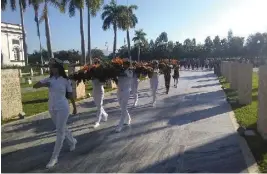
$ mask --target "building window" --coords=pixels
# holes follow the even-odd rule
[[[19,48],[14,48],[13,52],[14,50],[14,60],[16,61],[20,61],[20,52]]]
[[[15,44],[18,45],[20,44],[19,40],[15,39],[12,39],[12,44],[15,45]]]

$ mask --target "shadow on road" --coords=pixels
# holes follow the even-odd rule
[[[235,133],[230,135],[205,142],[204,142],[196,147],[186,149],[186,147],[182,145],[177,146],[178,152],[177,154],[143,168],[133,172],[140,173],[241,173],[246,172],[246,165],[242,153],[240,153],[240,148],[237,141],[239,135]],[[248,164],[251,166],[252,164]]]

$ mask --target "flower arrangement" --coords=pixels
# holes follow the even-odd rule
[[[111,79],[112,80],[116,79],[117,77],[123,75],[125,69],[128,68],[132,69],[135,73],[136,73],[137,77],[144,76],[148,76],[150,79],[153,75],[153,68],[155,65],[152,61],[146,62],[133,62],[131,67],[130,68],[131,63],[130,63],[129,59],[125,58],[123,59],[119,57],[115,57],[117,58],[114,58],[110,61],[102,61],[99,59],[94,59],[94,64],[90,65],[85,65],[77,72],[72,75],[70,75],[70,78],[78,82],[79,83],[82,81],[92,80],[93,79],[97,79],[102,82],[106,82],[106,81]],[[163,59],[159,61],[158,67],[160,70],[160,72],[163,72],[172,65],[178,65],[179,63],[177,60],[173,59]]]

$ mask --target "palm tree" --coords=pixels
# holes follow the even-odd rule
[[[48,13],[49,15],[48,5],[51,5],[55,7],[61,11],[59,12],[64,12],[64,8],[63,7],[60,3],[59,1],[55,0],[30,0],[30,4],[34,6],[34,8],[40,9],[39,8],[42,3],[44,3],[44,8],[42,10],[42,14],[39,21],[40,23],[44,21],[45,21],[45,26],[46,40],[47,44],[48,56],[49,58],[53,58],[54,56],[52,51],[51,36],[49,21]]]
[[[139,29],[141,30],[136,30],[135,33],[135,38],[134,36],[132,40],[137,43],[138,49],[138,63],[140,60],[140,51],[141,45],[145,43],[146,42],[145,35],[146,37],[146,33],[142,30],[144,29]]]
[[[110,3],[110,4],[104,6],[103,10],[104,10],[101,17],[102,17],[103,23],[103,27],[102,25],[103,30],[106,30],[110,28],[112,24],[113,27],[114,33],[113,56],[114,58],[116,55],[117,37],[117,31],[119,24],[119,20],[121,20],[122,8],[122,6],[117,6],[116,2],[113,0]]]
[[[23,47],[24,55],[25,65],[29,64],[28,63],[28,55],[27,50],[26,35],[24,25],[24,17],[23,13],[25,12],[27,4],[26,5],[26,0],[19,0],[20,13],[21,23],[22,31]],[[10,6],[13,12],[14,11],[16,10],[16,2],[18,1],[14,0],[10,0],[10,2],[9,0]],[[8,3],[7,0],[1,0],[1,10],[3,11],[5,10]]]
[[[85,46],[85,44],[84,30],[83,25],[83,14],[84,4],[84,0],[63,0],[61,4],[63,8],[64,12],[66,7],[67,3],[69,3],[68,8],[69,16],[72,17],[75,15],[77,9],[79,10],[80,18],[80,27],[81,43],[81,48],[82,56],[80,62],[86,64]]]
[[[131,60],[131,54],[130,49],[131,51],[129,31],[130,28],[134,28],[138,22],[138,20],[136,16],[133,12],[133,11],[138,9],[138,6],[134,5],[129,5],[131,6],[122,6],[121,20],[119,20],[119,28],[120,28],[125,31],[126,30],[127,37],[128,51],[128,56]]]
[[[88,12],[87,16],[88,14],[88,51],[89,63],[92,64],[92,60],[91,47],[91,19],[90,21],[91,16],[95,17],[97,13],[100,9],[102,5],[104,2],[104,0],[86,0],[87,12]]]

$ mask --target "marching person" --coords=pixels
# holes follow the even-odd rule
[[[153,65],[152,63],[153,69],[153,73],[151,78],[150,79],[150,84],[152,91],[153,100],[152,101],[153,106],[155,106],[156,102],[156,93],[158,88],[159,76],[159,69],[158,65],[159,65],[158,61],[153,61]]]
[[[171,69],[170,65],[166,65],[166,69],[165,67],[163,74],[164,73],[165,84],[166,90],[166,94],[170,93],[169,92],[171,77]]]
[[[132,70],[129,69],[130,65],[130,63],[129,61],[125,61],[123,65],[125,70],[124,71],[118,78],[118,85],[117,96],[119,104],[121,108],[121,115],[120,120],[116,129],[116,133],[121,132],[122,128],[123,128],[123,124],[130,125],[131,123],[131,118],[127,108],[128,101],[130,96],[131,85],[131,81],[133,76],[133,74]],[[125,120],[126,118],[126,122],[125,124]]]
[[[93,96],[94,102],[97,108],[97,120],[94,126],[94,128],[96,128],[100,126],[101,119],[102,120],[106,122],[108,117],[108,115],[105,111],[103,107],[104,91],[104,84],[102,83],[97,79],[93,79],[92,81],[93,89]],[[94,59],[94,64],[99,64],[100,62],[100,60],[98,59]]]
[[[71,131],[67,127],[67,122],[69,115],[69,110],[70,112],[69,106],[68,99],[70,99],[73,107],[73,114],[77,113],[75,102],[72,93],[72,89],[71,82],[66,75],[63,67],[61,60],[57,59],[51,59],[49,64],[50,68],[50,77],[44,79],[36,83],[33,88],[49,87],[49,99],[48,103],[49,107],[49,112],[51,116],[52,120],[56,127],[56,140],[53,152],[50,160],[46,167],[51,169],[58,161],[58,157],[62,147],[65,136],[67,139],[67,141],[70,146],[70,151],[74,151],[77,141],[72,135]]]
[[[131,87],[131,92],[134,98],[134,105],[132,106],[136,107],[138,102],[138,88],[139,78],[139,74],[138,74],[135,72],[133,72],[133,75]],[[136,62],[134,62],[133,65],[134,67],[136,64]]]
[[[174,73],[173,77],[174,81],[174,87],[177,88],[178,81],[179,75],[179,65],[176,65],[174,68]]]

